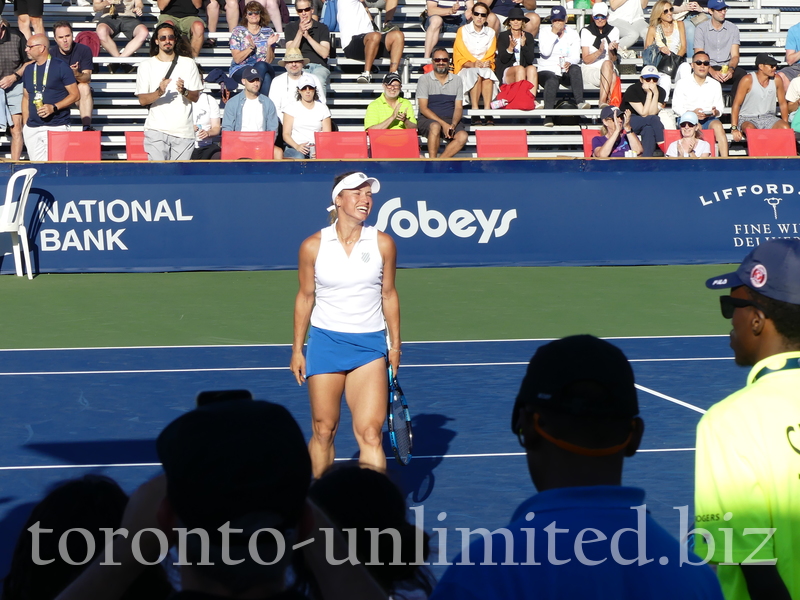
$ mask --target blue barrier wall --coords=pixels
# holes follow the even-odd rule
[[[301,240],[326,225],[333,176],[344,171],[364,170],[380,179],[382,186],[369,220],[392,235],[397,242],[400,267],[499,265],[610,265],[738,262],[747,249],[770,237],[800,237],[800,161],[794,159],[664,160],[561,160],[344,162],[340,161],[295,162],[38,164],[27,213],[38,272],[60,272],[293,269]],[[13,170],[27,165],[0,165],[6,179]],[[3,272],[13,271],[13,260],[7,255],[2,264]]]

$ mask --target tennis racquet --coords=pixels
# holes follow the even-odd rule
[[[391,445],[397,462],[404,466],[408,465],[412,457],[413,437],[410,415],[406,399],[390,365],[388,371],[389,383],[388,406],[388,426]]]

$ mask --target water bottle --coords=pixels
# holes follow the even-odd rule
[[[509,102],[505,99],[499,99],[495,100],[490,103],[490,107],[493,109],[500,109],[505,107],[508,103]]]

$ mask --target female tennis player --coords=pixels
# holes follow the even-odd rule
[[[396,247],[390,236],[364,224],[373,207],[372,195],[380,190],[380,182],[360,172],[351,172],[337,176],[334,181],[330,211],[332,225],[304,240],[299,251],[299,291],[295,302],[293,350],[290,367],[300,386],[307,378],[312,416],[312,435],[309,445],[314,477],[319,478],[335,458],[334,440],[340,420],[341,399],[343,392],[352,414],[354,433],[360,449],[360,462],[385,470],[386,460],[382,447],[382,429],[387,410],[388,394],[387,359],[395,374],[399,366],[401,350],[399,298],[395,287]],[[306,358],[301,351],[310,324]],[[390,346],[387,351],[385,327],[388,327]]]

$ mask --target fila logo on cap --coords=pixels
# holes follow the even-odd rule
[[[753,267],[750,276],[750,281],[753,287],[758,288],[762,288],[766,284],[767,280],[767,271],[763,264],[758,264]]]

